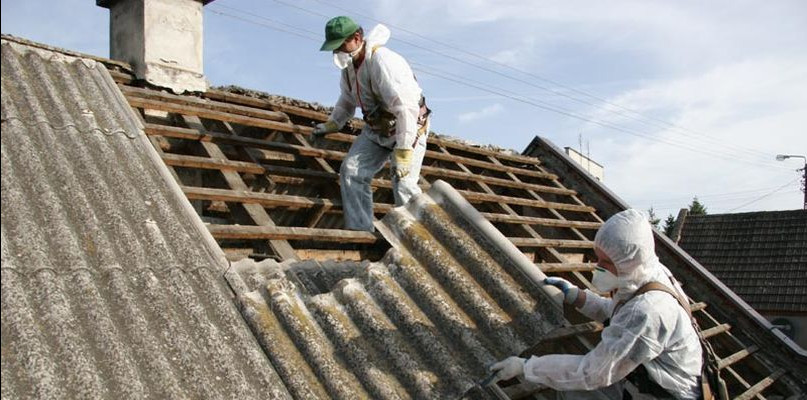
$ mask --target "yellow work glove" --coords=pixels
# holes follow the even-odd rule
[[[328,120],[328,121],[324,123],[320,123],[316,125],[312,133],[315,136],[322,136],[328,133],[337,132],[339,128],[336,122],[332,120]]]
[[[395,172],[398,178],[402,178],[408,175],[411,167],[412,158],[413,154],[413,150],[405,148],[395,148],[393,154],[394,160]]]

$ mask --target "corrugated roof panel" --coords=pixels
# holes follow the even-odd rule
[[[2,40],[2,278],[3,398],[178,398],[289,397],[285,389],[239,315],[220,275],[226,262],[144,136],[141,127],[103,65]]]
[[[457,398],[469,391],[473,399],[487,396],[475,383],[486,374],[485,367],[498,359],[521,352],[548,331],[565,324],[560,307],[535,283],[544,275],[451,187],[437,181],[427,193],[419,195],[404,208],[395,208],[377,227],[394,246],[380,262],[349,263],[287,262],[241,260],[225,275],[239,297],[242,312],[293,394],[312,398]]]

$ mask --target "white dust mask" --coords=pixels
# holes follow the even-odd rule
[[[614,274],[607,270],[603,268],[599,267],[595,267],[593,274],[592,283],[595,288],[601,292],[610,292],[618,287],[618,278]]]
[[[340,70],[344,69],[349,65],[352,60],[352,58],[349,53],[345,52],[337,52],[333,54],[333,59],[334,63]]]
[[[363,49],[364,43],[352,52],[335,52],[333,58],[334,56],[334,63],[340,70],[348,67],[356,55]]]

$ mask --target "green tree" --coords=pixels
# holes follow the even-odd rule
[[[707,213],[707,209],[703,204],[699,202],[697,196],[695,196],[692,202],[689,206],[689,215],[706,215]]]
[[[657,217],[652,206],[651,206],[649,210],[648,211],[648,218],[649,222],[654,228],[659,229],[660,218]]]
[[[666,219],[665,218],[663,230],[664,234],[668,236],[668,237],[672,237],[673,230],[676,220],[676,218],[671,214],[670,213]]]

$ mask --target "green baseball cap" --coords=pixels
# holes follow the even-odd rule
[[[348,37],[354,33],[359,29],[359,25],[354,22],[351,18],[344,16],[338,16],[326,22],[325,31],[326,39],[321,48],[320,51],[332,51],[340,47]]]

